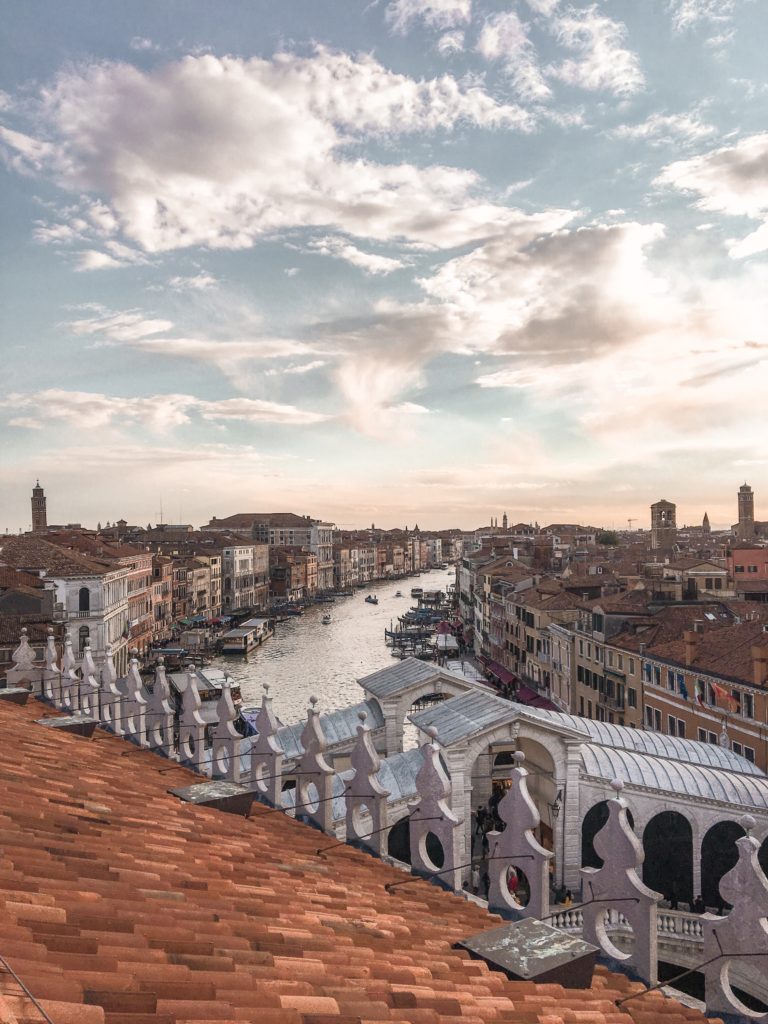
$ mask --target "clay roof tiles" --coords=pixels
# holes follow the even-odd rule
[[[34,569],[44,570],[48,576],[84,576],[103,575],[115,570],[115,566],[95,557],[87,556],[52,543],[30,534],[7,537],[0,538],[0,564],[25,570]]]
[[[252,1021],[261,1024],[361,1024],[368,1021],[417,1024],[484,1024],[488,1022],[618,1024],[705,1021],[701,1014],[652,992],[618,1009],[614,1002],[640,986],[598,967],[591,989],[574,991],[556,985],[512,982],[452,947],[457,940],[499,923],[479,906],[419,880],[390,894],[384,883],[405,880],[403,874],[345,845],[318,857],[322,837],[309,827],[257,805],[250,820],[177,801],[166,788],[197,781],[188,771],[160,776],[158,757],[98,731],[94,741],[38,728],[41,707],[32,701],[26,708],[0,702],[0,773],[0,950],[57,1024],[194,1024]],[[0,975],[0,1019],[23,1021],[39,1019],[8,975]]]

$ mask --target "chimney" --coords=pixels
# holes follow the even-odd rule
[[[753,670],[753,682],[755,686],[764,687],[768,679],[768,648],[760,645],[751,646],[751,651]],[[765,632],[765,625],[762,630]]]
[[[640,643],[639,646],[639,653],[641,657],[645,655],[647,649],[647,645],[644,643]]]
[[[684,648],[685,652],[684,656],[686,666],[690,666],[694,661],[698,639],[697,634],[698,630],[688,630],[683,633]]]

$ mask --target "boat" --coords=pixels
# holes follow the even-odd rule
[[[395,593],[394,597],[397,598],[401,598],[404,596],[400,590],[397,590]]]
[[[410,596],[417,599],[423,596],[423,588],[419,587],[413,587],[410,592]]]
[[[365,599],[366,602],[371,604],[378,605],[378,597],[374,595],[368,594]]]
[[[325,613],[322,617],[322,624],[331,624],[332,620],[332,617],[330,613]]]
[[[272,635],[273,630],[269,619],[251,618],[242,623],[241,627],[230,630],[221,637],[219,643],[222,654],[247,654],[255,648],[259,646]]]

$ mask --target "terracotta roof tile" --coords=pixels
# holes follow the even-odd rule
[[[125,742],[97,733],[98,742],[36,728],[32,721],[42,713],[34,703],[23,707],[0,703],[0,773],[0,949],[38,997],[50,1000],[56,1024],[230,1024],[244,1020],[266,1024],[485,1024],[508,1021],[517,1024],[608,1024],[702,1022],[702,1017],[663,997],[643,996],[624,1014],[614,1004],[633,985],[598,968],[591,990],[571,991],[556,985],[512,982],[452,946],[458,939],[499,923],[478,906],[423,882],[389,894],[383,884],[403,877],[392,868],[346,846],[325,859],[317,858],[318,833],[289,818],[255,812],[249,820],[178,802],[166,792],[168,784],[151,755],[122,758]],[[193,774],[179,771],[178,784],[195,781]]]

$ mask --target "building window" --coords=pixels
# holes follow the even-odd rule
[[[635,675],[635,662],[634,658],[628,658],[628,670],[630,675]]]
[[[588,716],[591,720],[592,716],[592,701],[588,701],[587,703],[588,711]]]
[[[86,645],[89,641],[89,637],[90,631],[88,626],[81,626],[79,630],[79,650],[82,655]]]
[[[675,672],[669,668],[667,671],[667,689],[674,692],[675,688]]]
[[[85,612],[90,611],[90,590],[86,586],[79,589],[78,610],[81,612]]]
[[[754,696],[750,693],[744,693],[742,703],[742,714],[748,718],[754,718]]]
[[[748,574],[749,573],[755,573],[755,575],[758,571],[758,566],[756,565],[751,565],[747,567]]]
[[[618,656],[618,669],[622,672],[624,668],[624,664],[623,657],[620,653]]]
[[[584,715],[584,700],[583,696],[579,698],[579,715],[583,717]]]
[[[755,759],[755,752],[753,748],[745,746],[744,749],[744,757],[750,762],[754,763]]]
[[[731,748],[734,753],[738,755],[743,756],[743,748],[741,743],[733,741],[731,745]]]
[[[679,738],[685,738],[686,734],[685,720],[677,719],[677,734]]]
[[[745,569],[746,568],[742,565],[735,565],[734,568],[734,572],[738,574],[739,573],[744,573]]]
[[[637,708],[637,696],[636,689],[632,688],[628,688],[627,693],[627,698],[628,706],[632,708]]]
[[[613,651],[609,649],[606,653],[606,663],[608,667],[612,667],[614,663],[614,655]]]

